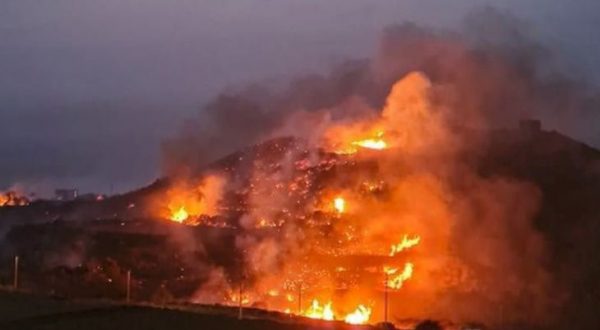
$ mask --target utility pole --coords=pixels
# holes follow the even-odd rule
[[[131,293],[131,270],[128,270],[127,272],[126,285],[126,303],[130,303]]]
[[[300,283],[298,287],[298,315],[302,315],[302,283]]]
[[[387,272],[383,272],[385,273],[384,292],[384,322],[387,323],[388,321],[388,284],[389,276]]]
[[[246,276],[245,270],[243,266],[244,264],[245,255],[246,251],[244,250],[240,253],[242,253],[239,257],[238,256],[240,264],[239,265],[241,270],[240,273],[239,294],[239,308],[238,319],[243,319],[243,286]]]
[[[19,267],[19,256],[15,256],[14,259],[14,266],[13,285],[13,289],[16,290],[18,289],[18,285]]]
[[[238,318],[241,320],[243,317],[243,286],[244,276],[242,276],[239,286],[239,311]]]

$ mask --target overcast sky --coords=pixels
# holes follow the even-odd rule
[[[439,27],[455,27],[471,8],[489,3],[512,12],[531,23],[536,36],[556,50],[574,74],[596,82],[600,80],[600,0],[498,0],[494,1],[456,0],[100,0],[0,0],[0,190],[18,183],[30,190],[49,191],[55,187],[77,187],[85,191],[107,192],[112,184],[118,192],[150,182],[159,175],[160,140],[175,131],[184,118],[192,115],[211,97],[227,86],[239,86],[252,81],[283,80],[300,72],[321,72],[333,63],[349,58],[367,58],[374,50],[380,32],[386,25],[408,21]],[[600,139],[590,135],[587,142],[600,146]]]

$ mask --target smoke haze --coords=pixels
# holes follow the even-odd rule
[[[241,86],[251,81],[269,80],[278,85],[301,72],[323,73],[330,64],[372,56],[381,30],[387,25],[410,21],[437,28],[459,26],[465,13],[483,2],[465,0],[448,3],[433,1],[306,1],[260,2],[249,0],[228,3],[213,1],[166,3],[162,1],[104,1],[100,3],[88,1],[8,1],[0,3],[0,72],[0,136],[3,142],[0,148],[2,154],[0,188],[4,189],[16,183],[22,183],[29,190],[46,193],[59,185],[109,193],[112,182],[115,191],[123,191],[153,180],[160,172],[160,144],[163,138],[178,130],[182,120],[188,117],[226,86]],[[575,1],[566,6],[563,1],[505,1],[493,1],[494,6],[506,9],[527,20],[534,40],[545,40],[552,50],[560,49],[560,63],[575,77],[597,82],[598,45],[593,42],[597,25],[598,2],[594,1]],[[599,140],[594,112],[586,111],[584,120],[575,120],[566,127],[571,135],[597,145]],[[378,89],[373,97],[381,101],[384,89]],[[486,34],[498,30],[478,29]],[[227,149],[237,144],[226,141]]]

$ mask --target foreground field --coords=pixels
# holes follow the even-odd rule
[[[280,316],[278,321],[274,315],[266,315],[260,318],[251,311],[247,311],[247,318],[240,320],[235,315],[233,309],[223,308],[195,308],[169,309],[146,306],[131,306],[114,304],[106,302],[77,302],[19,293],[0,291],[0,329],[6,330],[11,329],[88,329],[92,330],[107,329],[115,330],[124,329],[175,329],[179,330],[194,329],[249,329],[291,330],[302,329],[337,329],[341,330],[358,329],[371,329],[365,326],[352,326],[336,322],[325,322]]]

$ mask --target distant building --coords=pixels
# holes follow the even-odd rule
[[[541,122],[540,120],[532,119],[524,119],[519,122],[519,127],[522,131],[530,133],[536,132],[540,132],[541,130]]]
[[[83,194],[78,196],[77,198],[78,200],[89,201],[100,201],[105,199],[106,197],[106,196],[102,194],[88,193],[87,194]]]
[[[70,201],[75,200],[78,196],[78,189],[56,189],[55,192],[55,196],[56,200],[63,201]]]

